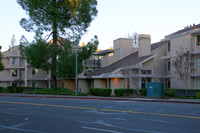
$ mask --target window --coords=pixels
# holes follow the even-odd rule
[[[13,57],[12,60],[12,64],[17,64],[17,60],[18,61],[16,57]]]
[[[22,58],[20,58],[20,65],[23,65],[24,63],[24,59]]]
[[[196,62],[196,68],[200,68],[200,57],[197,57]]]
[[[147,70],[147,74],[152,74],[152,71],[151,70]]]
[[[170,86],[171,82],[170,84],[170,79],[168,79],[167,82],[167,88],[171,88],[171,84]]]
[[[47,82],[47,88],[51,88],[49,86],[49,82]]]
[[[38,69],[34,68],[32,68],[32,75],[34,75],[38,73]]]
[[[170,42],[168,42],[168,52],[170,52],[171,46],[170,47]]]
[[[22,70],[19,70],[20,77],[22,77],[23,73]]]
[[[141,74],[152,74],[152,71],[150,70],[141,70]]]
[[[200,35],[197,35],[196,38],[196,42],[197,46],[200,46]]]
[[[12,70],[12,77],[17,77],[18,73],[18,71],[16,70]]]
[[[141,70],[141,74],[146,74],[146,70]]]
[[[49,71],[47,71],[47,75],[49,75]]]
[[[147,82],[151,82],[151,78],[147,78]]]
[[[170,60],[168,63],[168,71],[170,71]]]
[[[37,87],[37,83],[33,82],[32,83],[32,87]]]

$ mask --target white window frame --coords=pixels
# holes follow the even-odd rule
[[[14,57],[12,57],[12,64],[18,64],[18,58]]]

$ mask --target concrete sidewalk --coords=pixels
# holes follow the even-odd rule
[[[14,93],[0,93],[0,97],[21,97],[38,98],[49,98],[66,99],[87,99],[104,100],[111,100],[128,101],[132,101],[149,102],[162,102],[175,103],[179,103],[196,104],[200,104],[200,99],[166,99],[150,98],[131,98],[115,97],[108,97],[92,96],[74,96],[58,95],[54,95],[38,94],[30,94]]]

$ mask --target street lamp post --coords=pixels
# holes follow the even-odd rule
[[[77,95],[77,77],[78,69],[77,71],[78,67],[78,53],[77,55],[78,51],[77,48],[78,50],[77,46],[78,48],[78,38],[76,36],[76,78],[75,91],[76,97]]]

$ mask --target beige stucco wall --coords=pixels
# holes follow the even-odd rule
[[[183,35],[185,36],[180,36],[176,38],[172,38],[170,41],[171,47],[171,51],[167,53],[170,55],[176,54],[177,50],[180,50],[181,47],[185,49],[187,48],[189,50],[191,47],[191,35]]]
[[[78,82],[78,86],[80,90],[81,88],[81,92],[85,93],[89,93],[90,91],[90,87],[91,87],[89,78],[88,80],[86,79],[79,79]]]
[[[119,60],[119,57],[115,56],[108,56],[108,55],[104,57],[101,59],[101,67],[105,67],[109,65],[114,63]]]
[[[95,79],[94,82],[94,88],[106,88],[106,80],[104,79]]]
[[[149,55],[151,54],[151,36],[149,35],[144,34],[140,34],[138,37],[138,43],[139,47],[138,52],[139,57]]]
[[[167,52],[166,54],[166,46],[168,44],[164,44],[166,45],[160,47],[159,48],[154,50],[153,52],[152,50],[152,54],[156,55],[153,60],[153,75],[157,77],[165,77],[166,75],[166,60],[161,59],[161,57],[166,56]]]
[[[27,69],[27,78],[29,81],[28,86],[32,86],[30,79],[33,79],[34,77],[34,82],[37,82],[39,87],[45,87],[45,89],[47,85],[46,81],[39,81],[42,79],[46,78],[47,73],[45,71],[39,70],[37,74],[36,75],[32,75],[32,69],[29,67],[25,68],[25,59],[22,65],[19,59],[22,59],[21,54],[20,56],[19,46],[15,46],[11,48],[10,49],[10,50],[3,52],[2,51],[3,59],[2,57],[2,62],[4,65],[6,69],[1,72],[0,79],[1,80],[5,82],[5,84],[3,83],[5,85],[12,85],[12,81],[20,79],[25,80],[25,69]],[[13,77],[12,74],[12,70],[17,70],[17,77]],[[12,58],[16,58],[17,60],[17,64],[12,64]],[[20,75],[20,70],[22,73],[21,78]],[[24,84],[21,84],[21,86],[24,86]]]
[[[31,72],[33,80],[34,79],[43,79],[47,77],[47,72],[40,69],[38,69],[38,72],[36,74],[32,74],[32,70]]]
[[[190,50],[191,52],[194,51],[195,43],[195,37],[189,34],[183,34],[176,37],[172,38],[171,38],[170,42],[171,46],[171,51],[166,53],[169,55],[176,55],[176,52],[180,50],[181,46],[184,50]],[[171,69],[169,73],[168,71],[168,75],[170,75],[174,76],[174,77],[170,79],[171,84],[171,88],[175,88],[184,89],[187,87],[184,84],[179,78],[175,72],[175,69],[173,65],[172,64],[172,59],[173,61],[176,57],[172,58],[167,60],[169,61],[170,59],[171,65]],[[193,89],[195,89],[195,80],[191,78],[190,81],[190,86],[189,84],[188,88]],[[200,53],[200,49],[198,45],[196,48],[198,53],[198,50]]]
[[[125,84],[126,86],[126,80],[124,79],[114,78],[112,79],[111,80],[111,84],[112,94],[110,95],[114,95],[114,89],[122,88],[126,88]]]
[[[37,86],[39,88],[47,88],[47,81],[28,81],[28,86],[31,87],[32,87],[32,82],[34,82]]]
[[[10,59],[8,58],[2,58],[2,62],[5,68],[6,67],[10,64]]]
[[[133,41],[132,39],[120,38],[116,40],[114,40],[114,56],[119,56],[120,58],[121,59],[129,55],[133,52]]]
[[[154,59],[153,58],[147,61],[142,64],[142,69],[147,70],[152,70],[153,69]]]
[[[73,91],[75,91],[75,80],[73,79],[71,80],[65,80],[65,88],[69,89]]]
[[[4,70],[0,72],[0,80],[3,81],[8,80],[8,77],[10,77],[10,71],[8,70]]]

